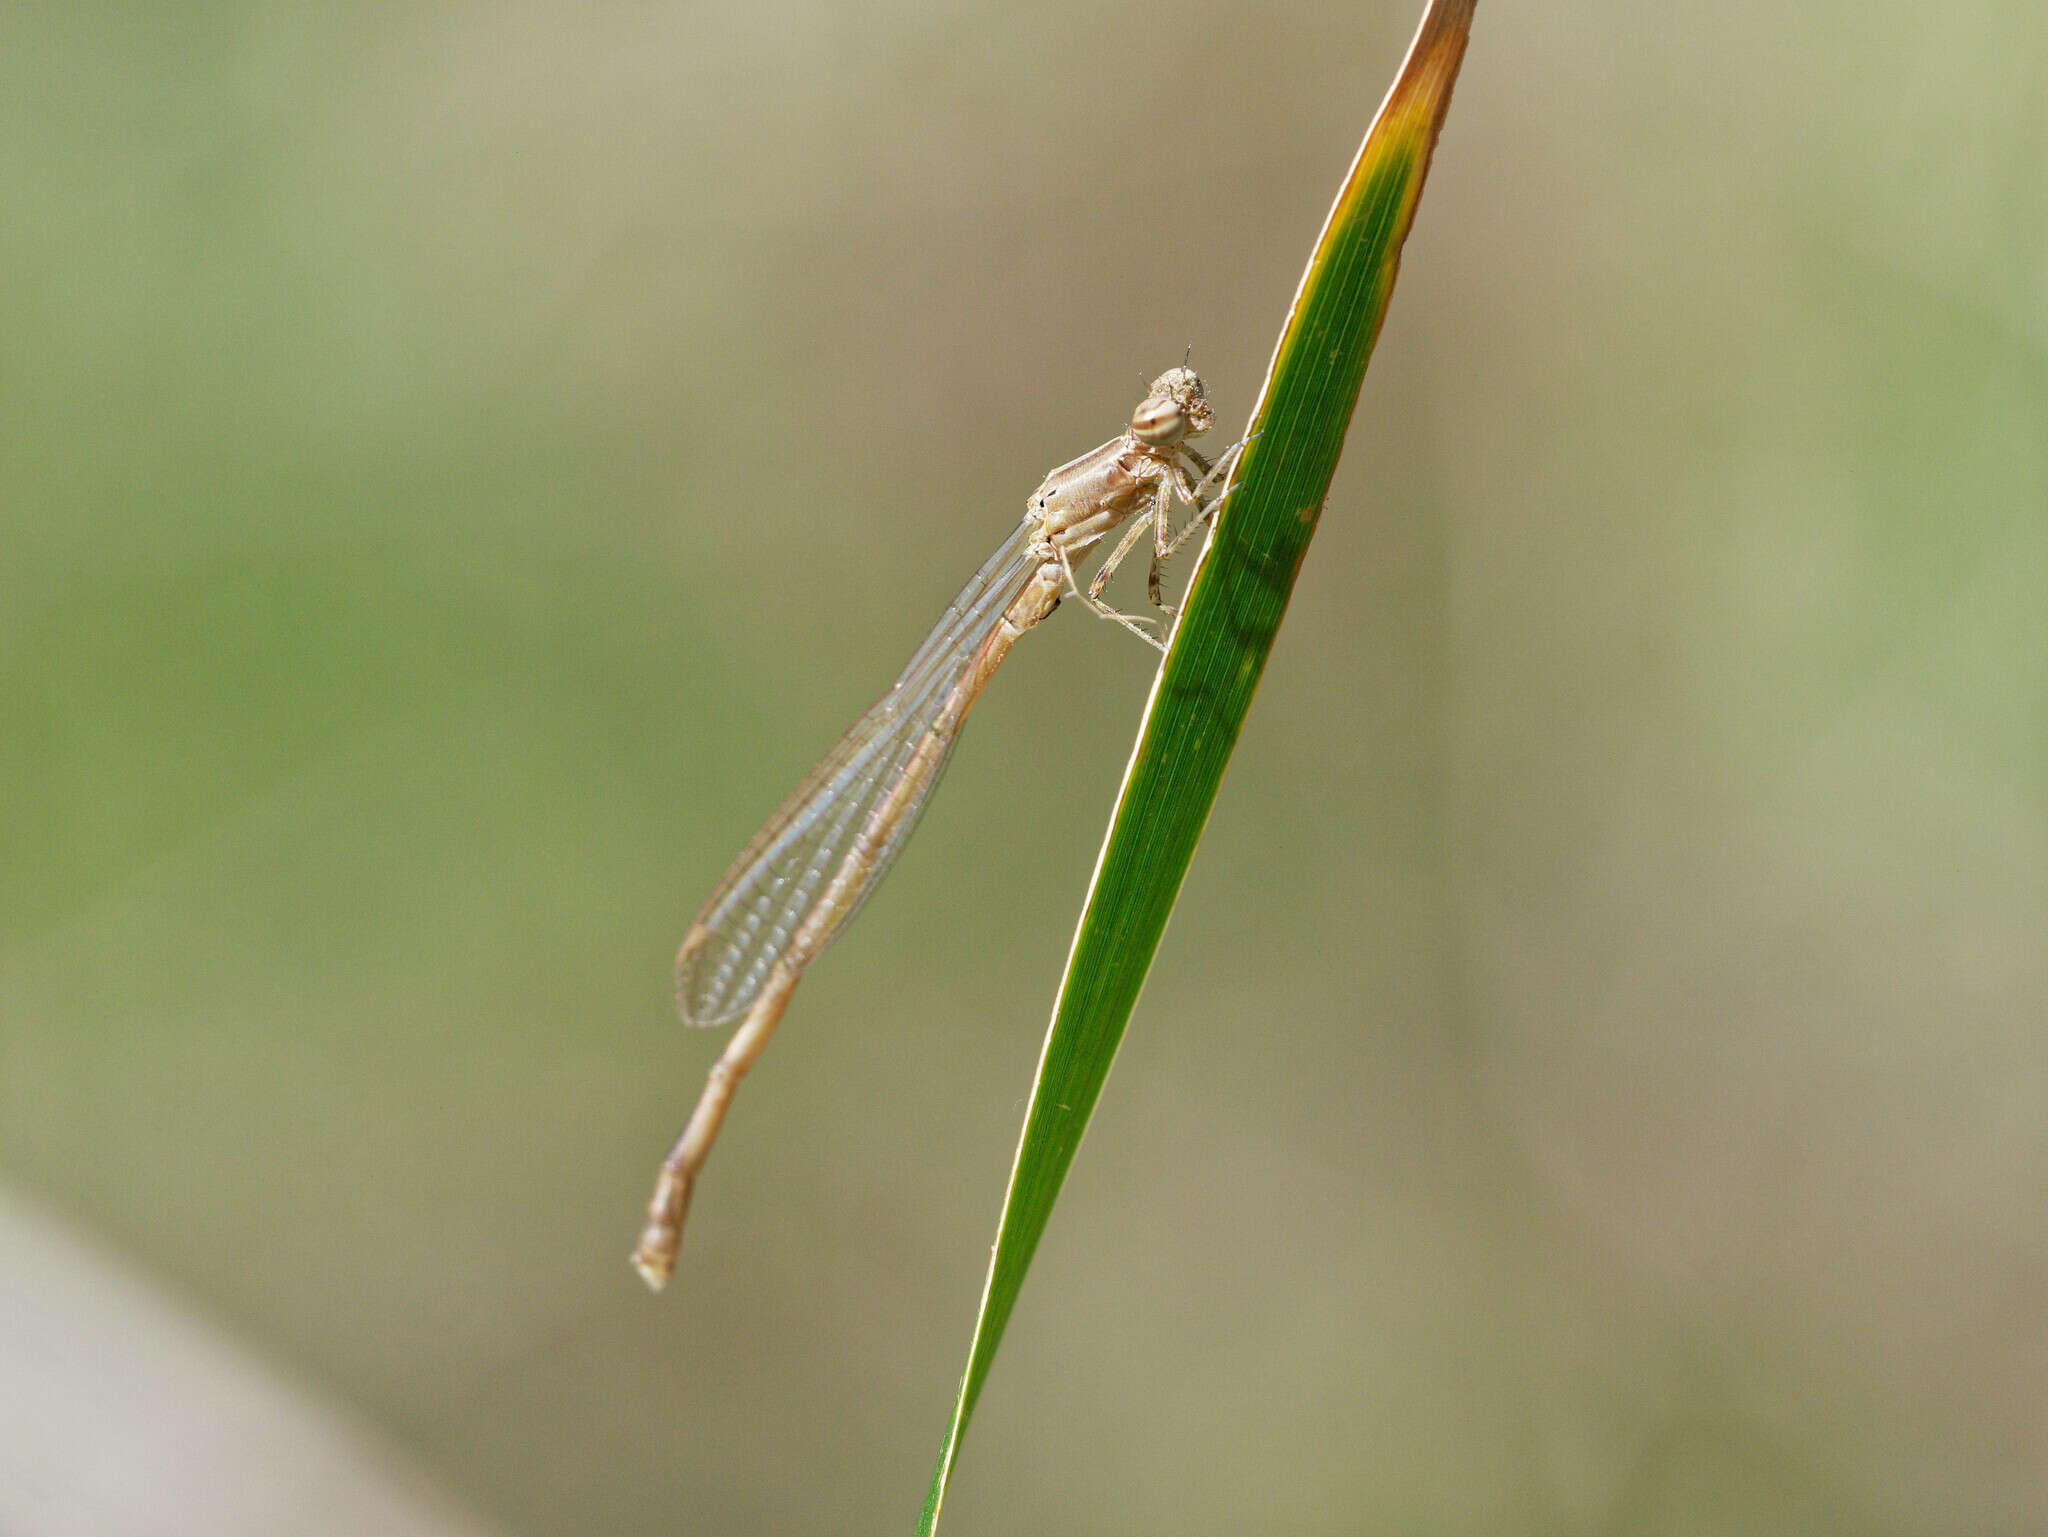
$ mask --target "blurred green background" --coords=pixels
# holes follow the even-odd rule
[[[672,1292],[653,1301],[625,1264],[650,1176],[720,1043],[674,1023],[668,958],[702,895],[786,790],[881,688],[1048,467],[1104,439],[1190,341],[1228,426],[1244,420],[1315,230],[1414,26],[1417,6],[842,7],[9,7],[0,35],[0,1176],[404,1448],[449,1492],[515,1533],[907,1531],[944,1429],[1041,1030],[1151,670],[1142,647],[1069,611],[1029,639],[984,699],[935,808],[884,892],[806,983],[711,1161]],[[1322,530],[1157,967],[980,1409],[947,1510],[960,1532],[2017,1533],[2048,1527],[2048,46],[2038,6],[1486,3]]]

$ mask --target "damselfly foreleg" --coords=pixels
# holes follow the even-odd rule
[[[1116,609],[1101,599],[1097,593],[1100,577],[1086,591],[1079,585],[1070,554],[1063,546],[1055,545],[1054,550],[1064,575],[1066,588],[1082,603],[1098,616],[1117,622],[1163,653],[1166,649],[1164,640],[1144,627],[1148,625],[1163,625],[1161,621],[1148,616],[1131,615]],[[1140,523],[1137,528],[1141,531],[1144,525]]]

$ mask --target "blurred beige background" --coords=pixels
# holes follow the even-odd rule
[[[1030,638],[983,701],[933,813],[884,892],[807,983],[706,1174],[676,1287],[652,1301],[624,1263],[650,1173],[719,1043],[672,1020],[667,960],[701,895],[781,795],[880,688],[1047,467],[1100,441],[1190,341],[1229,424],[1248,411],[1304,255],[1415,21],[1415,5],[947,8],[766,6],[9,8],[0,46],[0,1179],[423,1470],[445,1497],[510,1533],[907,1531],[944,1429],[1040,1033],[1150,669],[1139,646],[1067,612]],[[1487,4],[1324,524],[1159,962],[986,1394],[947,1511],[958,1532],[2019,1533],[2048,1528],[2048,48],[2038,6]]]

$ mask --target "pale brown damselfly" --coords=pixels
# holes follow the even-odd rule
[[[691,1191],[739,1082],[764,1049],[804,971],[856,912],[899,853],[947,762],[965,716],[1018,637],[1047,616],[1067,593],[1161,649],[1172,613],[1161,597],[1161,566],[1208,519],[1221,497],[1208,495],[1226,476],[1241,443],[1210,465],[1186,443],[1214,422],[1199,377],[1185,365],[1159,375],[1119,436],[1050,473],[1032,496],[1021,524],[960,592],[886,695],[853,726],[740,855],[706,902],[681,945],[675,969],[677,1003],[685,1022],[703,1027],[742,1021],[716,1064],[684,1131],[664,1161],[633,1262],[649,1286],[659,1290],[673,1271]],[[1163,618],[1122,614],[1101,598],[1110,576],[1149,528],[1153,537],[1148,593]],[[1127,520],[1130,525],[1085,590],[1078,584],[1074,563]],[[1169,518],[1176,499],[1193,513],[1177,532]]]

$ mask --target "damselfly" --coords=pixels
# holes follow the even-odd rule
[[[1033,494],[1021,524],[960,592],[886,695],[847,733],[740,855],[706,902],[681,945],[675,967],[677,1003],[685,1022],[706,1027],[742,1021],[711,1074],[691,1119],[664,1162],[633,1263],[650,1286],[659,1290],[672,1272],[691,1191],[739,1081],[763,1050],[804,970],[849,921],[897,856],[940,776],[968,711],[1020,635],[1051,613],[1066,593],[1163,650],[1171,611],[1161,598],[1160,567],[1209,518],[1219,497],[1204,497],[1226,476],[1241,443],[1210,464],[1186,444],[1214,422],[1200,378],[1184,365],[1159,375],[1119,436],[1050,473]],[[1153,535],[1148,594],[1164,619],[1120,613],[1101,599],[1109,577],[1150,527]],[[1078,584],[1074,563],[1118,526],[1135,518],[1085,590]],[[1176,499],[1193,512],[1177,532],[1170,515]]]

